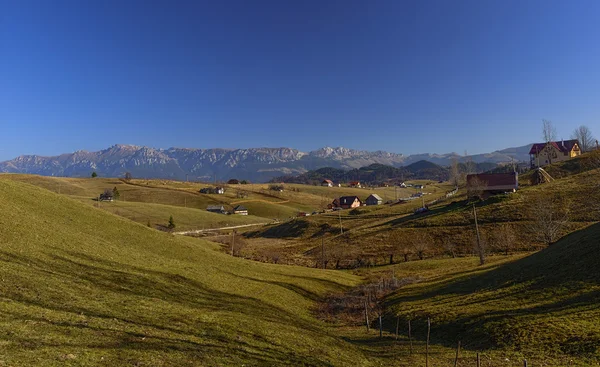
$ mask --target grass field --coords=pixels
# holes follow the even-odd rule
[[[265,223],[271,222],[264,218],[251,215],[246,216],[236,215],[226,215],[208,212],[206,210],[176,206],[150,203],[114,201],[115,202],[100,202],[99,208],[142,224],[149,225],[153,228],[166,228],[170,216],[173,216],[176,226],[175,231],[185,231],[233,226],[250,224]],[[95,202],[85,197],[80,199],[82,202],[93,205],[99,205]]]
[[[475,258],[430,261],[422,265],[418,262],[395,266],[397,276],[422,276],[425,281],[405,287],[387,299],[392,314],[399,314],[404,322],[410,318],[422,326],[424,318],[430,317],[435,327],[434,340],[451,346],[459,340],[466,350],[502,350],[515,352],[540,359],[569,355],[583,365],[600,359],[600,312],[597,305],[600,300],[600,272],[597,267],[600,256],[600,224],[595,224],[569,235],[547,249],[505,264],[505,257],[494,257],[489,265],[483,268],[477,267]]]
[[[215,251],[216,245],[197,239],[174,236],[148,228],[46,190],[0,178],[0,242],[2,246],[0,254],[0,358],[3,364],[11,366],[40,365],[114,365],[157,366],[269,364],[305,365],[335,365],[371,364],[358,348],[329,332],[329,327],[313,318],[310,311],[315,299],[329,292],[343,290],[358,283],[359,278],[348,274],[297,267],[285,267],[245,261]]]
[[[58,195],[5,175],[0,176],[0,324],[0,361],[7,366],[34,365],[133,365],[141,366],[230,365],[373,365],[412,366],[425,365],[425,318],[432,318],[430,366],[453,365],[455,344],[459,339],[464,344],[457,366],[474,366],[476,352],[481,352],[484,366],[521,366],[525,357],[531,365],[560,366],[566,365],[587,366],[600,362],[599,296],[600,224],[593,224],[571,234],[541,252],[488,257],[486,266],[479,266],[475,257],[432,259],[343,271],[323,270],[259,263],[232,257],[218,251],[220,246],[200,239],[174,236],[108,213],[101,207],[116,204],[113,209],[134,217],[139,205],[146,215],[151,207],[162,221],[164,207],[172,211],[174,206],[137,202],[102,203],[98,209],[76,190],[86,190],[71,182],[73,195]],[[385,306],[383,339],[376,331],[338,321],[325,322],[315,319],[316,306],[328,295],[349,292],[364,280],[375,281],[392,276],[414,281],[390,294],[382,301]],[[323,215],[290,221],[287,228],[275,225],[267,227],[277,242],[318,245],[319,234],[330,219]],[[388,218],[372,219],[345,219],[348,232],[378,222],[384,229],[391,225]],[[406,335],[406,322],[411,318],[413,327],[412,355]],[[400,339],[394,339],[397,314],[401,319]],[[592,171],[574,180],[595,179]],[[350,237],[347,246],[362,246]],[[567,179],[553,184],[572,186]],[[177,208],[194,214],[196,209]],[[503,200],[493,205],[507,205]],[[261,235],[259,241],[271,240]],[[411,230],[424,228],[412,225]],[[287,241],[285,235],[295,234]]]

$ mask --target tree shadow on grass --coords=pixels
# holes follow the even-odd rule
[[[317,365],[324,363],[318,358],[284,350],[279,345],[272,345],[266,340],[258,344],[253,340],[260,339],[260,333],[238,329],[233,330],[241,339],[254,341],[246,346],[239,340],[232,340],[219,324],[199,321],[197,317],[188,317],[194,314],[229,312],[233,316],[237,314],[246,314],[250,309],[256,320],[267,325],[286,329],[297,328],[307,333],[318,333],[323,332],[315,324],[280,308],[251,297],[223,292],[183,276],[139,267],[111,261],[73,252],[64,255],[50,254],[47,260],[38,257],[30,257],[2,251],[0,255],[0,264],[4,262],[26,274],[44,279],[55,286],[57,281],[64,285],[72,284],[72,288],[93,289],[89,296],[99,297],[98,290],[104,294],[102,299],[92,299],[86,304],[80,300],[69,303],[67,298],[57,298],[45,289],[43,281],[37,292],[25,292],[18,288],[9,288],[2,297],[19,303],[69,315],[83,315],[108,322],[119,322],[126,331],[74,323],[67,321],[50,321],[41,317],[36,320],[62,328],[86,329],[99,333],[112,335],[115,340],[95,344],[88,341],[80,343],[76,340],[68,337],[66,342],[60,342],[61,346],[108,349],[112,348],[163,351],[179,350],[191,352],[201,347],[210,349],[212,353],[224,353],[220,349],[225,347],[234,349],[233,354],[243,359],[260,360],[264,362],[286,361],[292,364],[302,365],[306,363]],[[157,305],[156,311],[170,313],[155,315],[121,305],[123,301],[143,302],[146,306],[155,301]],[[21,341],[23,345],[30,345],[39,348],[46,346],[56,346],[54,342],[42,341],[34,336]],[[143,334],[126,329],[137,329],[141,327],[148,329],[151,334],[169,334],[165,336],[152,335],[142,342],[138,340]],[[282,282],[272,282],[305,296],[312,296],[300,287],[295,287]],[[104,306],[112,304],[117,307],[110,310]],[[27,319],[36,319],[35,315],[27,315]],[[17,340],[11,335],[11,343]]]

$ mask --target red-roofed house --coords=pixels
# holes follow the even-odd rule
[[[361,183],[358,181],[351,181],[349,184],[350,187],[361,188]]]
[[[327,179],[326,179],[322,181],[321,186],[332,187],[333,187],[333,182],[331,180]]]
[[[532,146],[529,153],[530,155],[530,159],[531,167],[538,167],[547,165],[553,163],[567,160],[580,155],[581,153],[578,140],[575,139],[571,140],[567,140],[544,143],[537,143]]]
[[[479,195],[486,197],[495,194],[509,192],[515,192],[518,188],[518,173],[514,172],[509,173],[493,173],[471,174],[467,175],[467,188],[469,192],[471,188]],[[478,186],[480,187],[473,187]]]

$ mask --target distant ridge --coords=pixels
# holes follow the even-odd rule
[[[51,176],[88,177],[94,170],[99,176],[112,177],[120,177],[129,171],[134,177],[184,179],[210,181],[216,180],[223,181],[234,177],[259,182],[265,182],[275,177],[297,175],[324,167],[331,167],[344,170],[350,170],[375,164],[380,164],[395,167],[402,167],[424,160],[440,166],[448,166],[452,159],[465,160],[456,153],[442,154],[421,154],[406,156],[400,154],[381,151],[370,152],[338,147],[325,147],[308,153],[291,148],[208,149],[180,148],[159,149],[143,146],[117,144],[101,151],[91,152],[82,150],[57,156],[49,157],[34,155],[24,155],[8,161],[0,162],[0,172],[37,174]],[[517,161],[527,161],[529,145],[521,147],[507,149],[490,153],[470,156],[473,162],[478,163],[486,162],[497,163],[510,162],[512,158]]]

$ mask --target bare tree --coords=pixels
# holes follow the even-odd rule
[[[428,234],[424,233],[422,228],[421,230],[417,229],[415,235],[412,239],[412,247],[415,253],[419,258],[419,260],[423,260],[425,256],[431,247],[431,238]]]
[[[531,200],[529,207],[529,214],[531,221],[528,227],[528,232],[532,235],[534,239],[549,245],[556,241],[559,237],[562,231],[569,221],[569,215],[568,202],[563,199],[554,199],[547,195],[541,194]]]
[[[446,236],[445,235],[442,239],[442,244],[444,249],[452,258],[456,258],[456,251],[457,247],[455,242],[450,238]]]
[[[595,139],[593,138],[591,130],[585,125],[581,125],[573,131],[571,138],[579,140],[580,149],[581,147],[582,152],[588,152],[594,147],[595,143]]]
[[[558,138],[557,137],[556,129],[551,121],[543,119],[542,135],[545,142],[549,142],[554,141]]]
[[[505,255],[509,255],[509,252],[515,248],[515,244],[516,240],[515,229],[511,225],[507,224],[502,224],[494,229],[492,233],[491,240],[491,246],[495,249],[504,253]]]
[[[487,187],[487,182],[483,180],[477,175],[471,175],[467,177],[467,194],[469,198],[477,198],[482,199],[484,195],[485,191]]]
[[[131,173],[130,172],[126,172],[124,176],[124,178],[126,181],[130,181],[133,178]]]
[[[456,158],[452,158],[449,175],[450,173],[450,183],[456,187],[456,188],[460,186],[461,180],[461,172],[460,172],[458,160]]]

